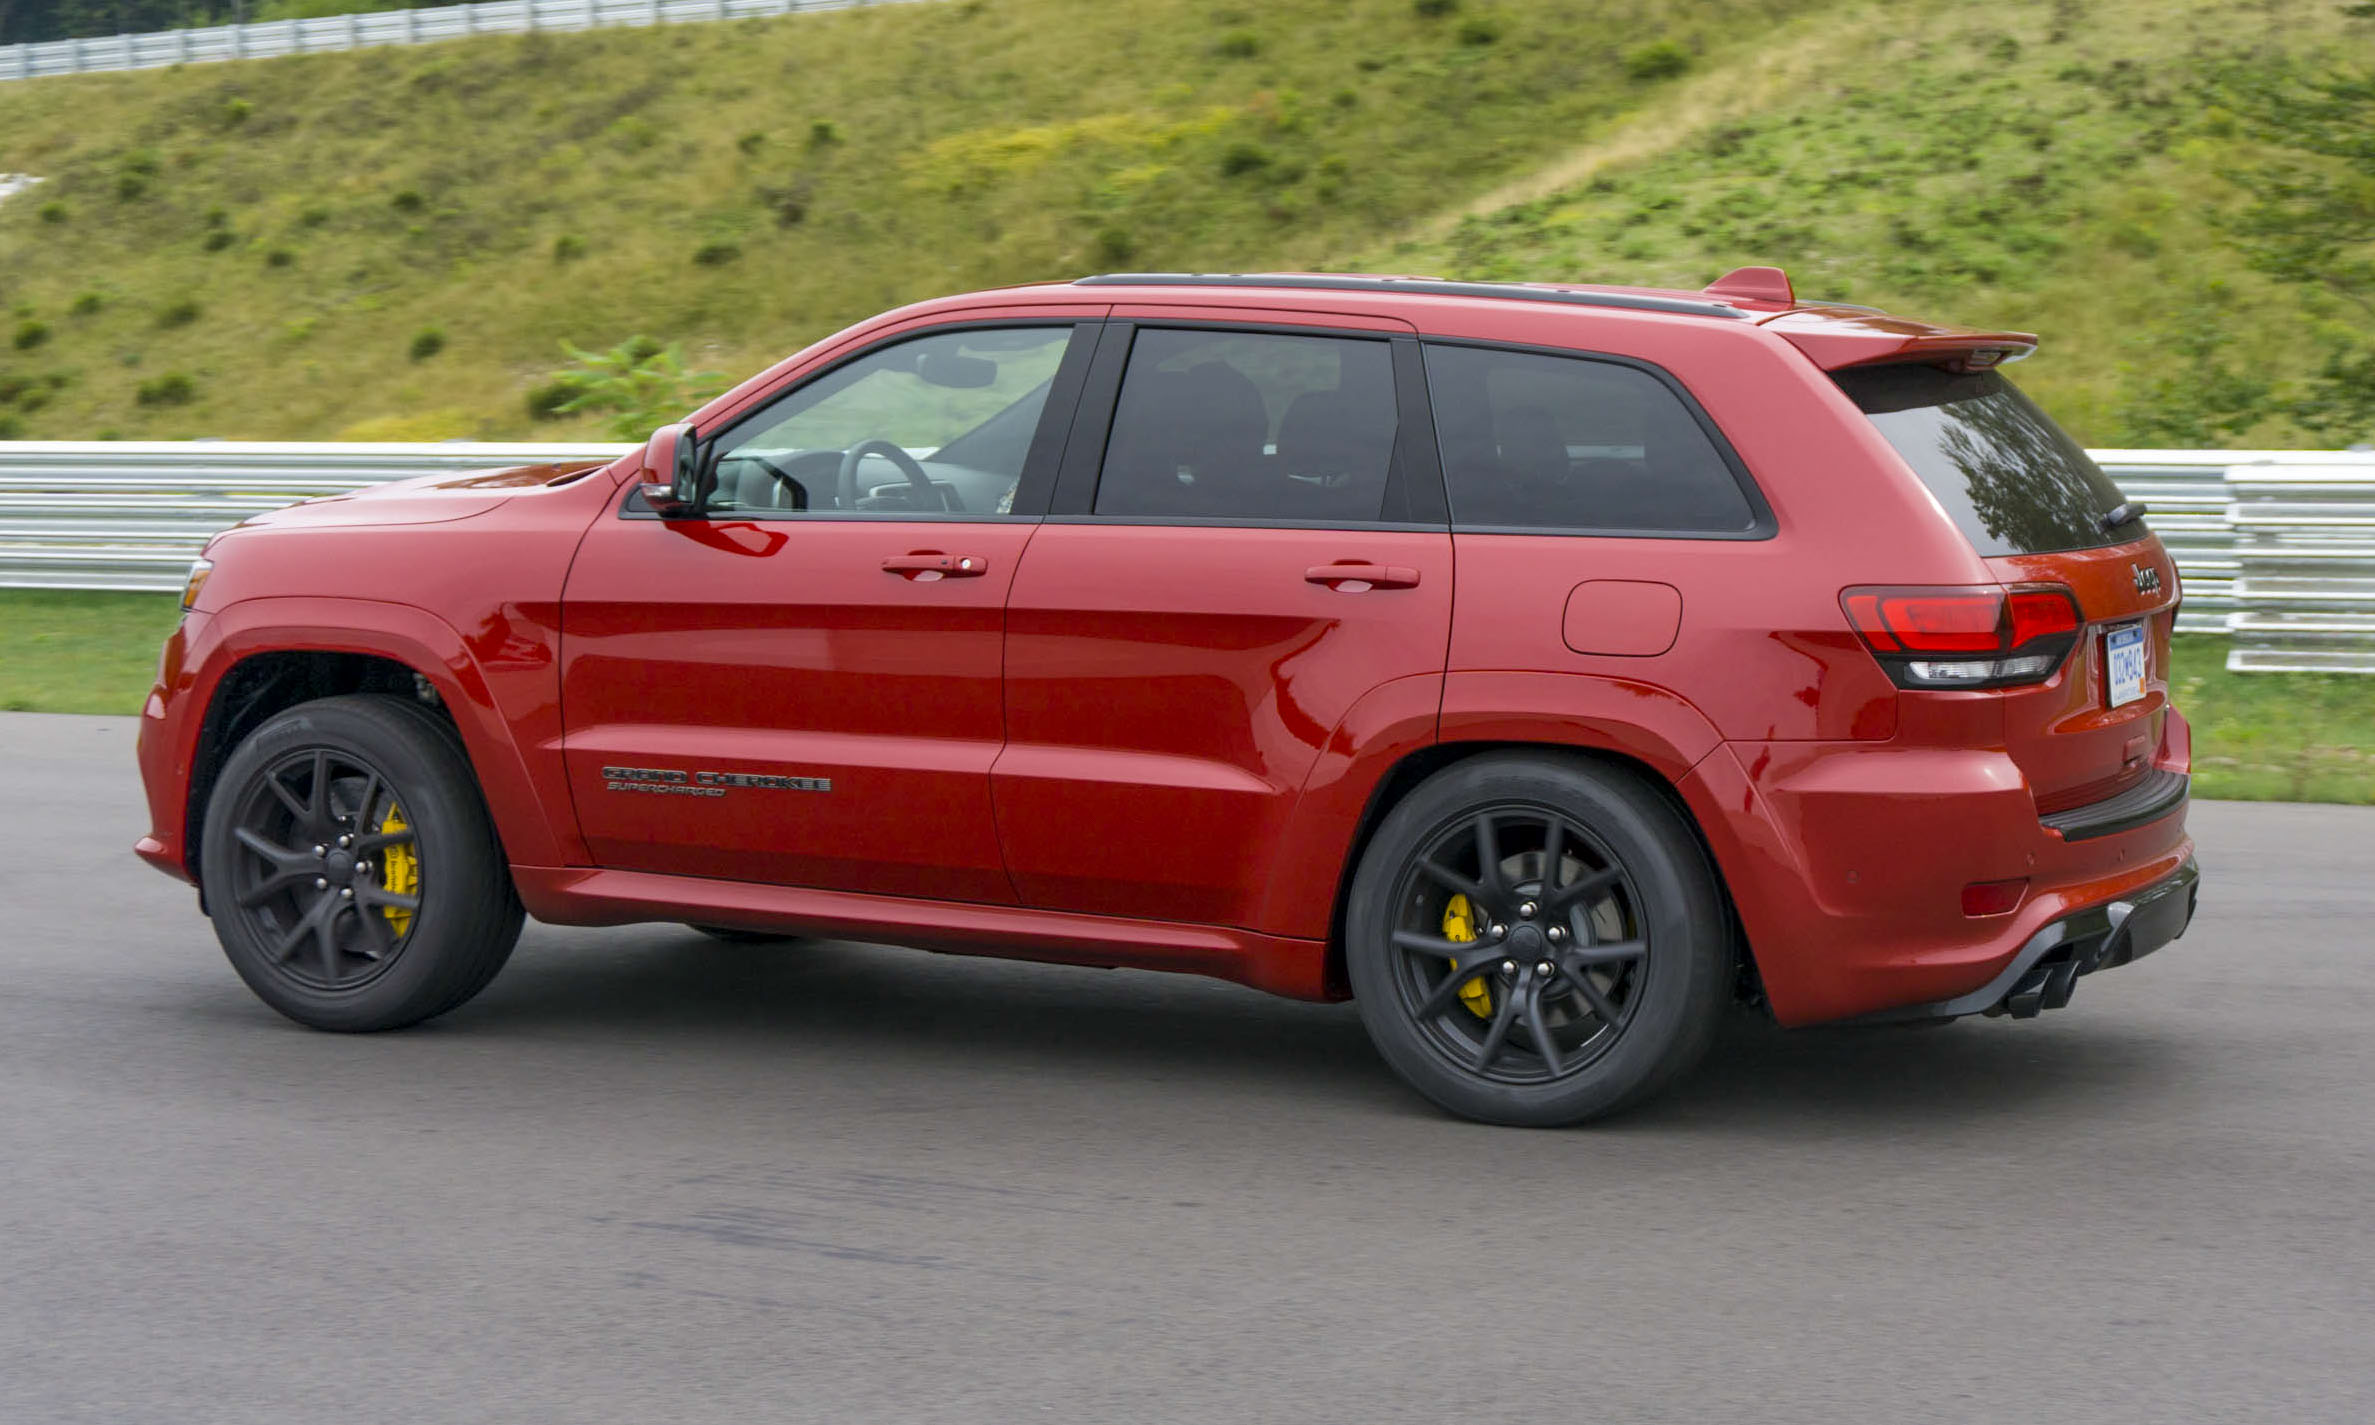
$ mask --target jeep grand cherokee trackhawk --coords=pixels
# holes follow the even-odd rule
[[[681,920],[730,939],[806,933],[1032,959],[1198,972],[1305,999],[1354,998],[1380,1053],[1422,1094],[1459,1114],[1516,1125],[1570,1123],[1637,1103],[1689,1069],[1736,998],[1788,1025],[2034,1013],[2185,930],[2198,881],[2185,826],[2190,737],[2166,686],[2177,572],[2135,506],[1999,371],[2035,340],[1796,300],[1780,270],[1748,267],[1699,292],[1346,276],[1124,275],[952,297],[892,311],[799,352],[616,461],[404,482],[265,514],[217,537],[195,569],[140,730],[153,827],[138,854],[196,885],[234,968],[276,1010],[325,1030],[392,1029],[458,1007],[498,972],[527,914],[565,925]]]

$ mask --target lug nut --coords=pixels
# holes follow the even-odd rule
[[[317,878],[314,884],[317,889],[327,889],[329,884],[326,878]]]
[[[1509,961],[1505,960],[1500,967],[1503,974],[1514,974],[1516,967],[1513,961]]]
[[[1506,935],[1506,927],[1499,924],[1493,924],[1488,927],[1488,937],[1497,940]]]
[[[1554,925],[1547,928],[1546,933],[1547,938],[1554,942],[1564,940],[1566,933],[1563,927]]]
[[[1537,910],[1536,904],[1530,901],[1522,904],[1519,908],[1520,918],[1529,919],[1533,918]]]
[[[325,846],[318,844],[312,847],[312,853],[317,859],[325,857],[327,849]]]
[[[372,869],[371,864],[367,861],[359,861],[356,866],[356,870],[360,873],[369,873]]]
[[[340,893],[342,899],[351,899],[354,893],[352,887],[342,887]]]
[[[341,848],[348,847],[351,843],[352,837],[347,835],[342,835],[337,838],[337,843]]]

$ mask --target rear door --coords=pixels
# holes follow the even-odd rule
[[[2064,584],[2076,594],[2083,626],[2076,650],[2057,676],[2039,685],[2004,690],[2005,743],[2047,814],[2107,799],[2142,778],[2166,752],[2170,642],[2179,590],[2175,563],[2139,518],[2115,518],[2125,497],[2082,448],[1997,371],[1956,372],[1929,365],[1891,365],[1838,370],[1832,375],[1910,466],[2003,584]]]
[[[1002,846],[1022,901],[1039,907],[1254,928],[1280,840],[1314,761],[1358,698],[1397,678],[1442,677],[1452,602],[1451,547],[1424,419],[1422,377],[1409,327],[1378,322],[1288,326],[1148,309],[1107,328],[1068,448],[1054,510],[1026,553],[1007,605],[1006,746],[992,776]]]

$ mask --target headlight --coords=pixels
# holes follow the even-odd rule
[[[193,560],[186,579],[181,601],[181,608],[186,613],[192,609],[213,569],[211,560],[201,557]]]

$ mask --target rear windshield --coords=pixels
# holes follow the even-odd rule
[[[1982,556],[2039,553],[2096,547],[2142,538],[2144,527],[2136,519],[2105,529],[2101,517],[2123,502],[2123,495],[2079,445],[1997,371],[1957,373],[1922,365],[1889,365],[1836,371],[1833,378],[1912,468]]]

